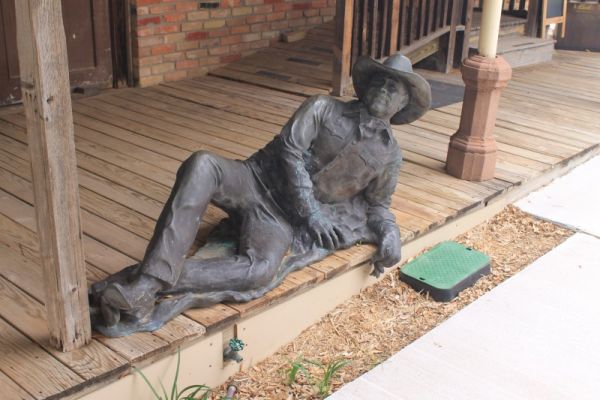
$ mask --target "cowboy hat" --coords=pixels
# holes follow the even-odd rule
[[[389,57],[382,63],[377,62],[368,56],[362,56],[358,58],[352,70],[352,78],[355,90],[359,99],[363,99],[368,90],[373,75],[378,74],[387,76],[397,81],[403,82],[406,86],[410,97],[408,104],[391,118],[390,123],[396,125],[409,123],[418,119],[430,109],[431,105],[431,89],[429,83],[421,76],[413,72],[412,66],[410,60],[404,55],[398,53]]]

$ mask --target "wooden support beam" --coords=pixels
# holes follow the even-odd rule
[[[62,19],[61,2],[57,0],[15,0],[18,47],[23,102],[26,112],[28,140],[32,167],[35,207],[46,291],[45,303],[51,343],[61,350],[67,351],[80,347],[91,340],[91,332],[88,303],[84,257],[81,232],[77,175],[66,41]]]
[[[333,52],[334,56],[333,61],[333,87],[332,94],[336,96],[344,95],[344,91],[350,82],[351,64],[352,37],[353,23],[354,0],[337,0],[336,9],[336,23],[335,40]]]

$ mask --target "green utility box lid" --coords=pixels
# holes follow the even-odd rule
[[[452,241],[447,241],[439,244],[407,264],[401,269],[400,278],[416,290],[428,292],[435,301],[449,301],[456,297],[460,291],[471,286],[481,277],[490,273],[490,259],[487,255]]]

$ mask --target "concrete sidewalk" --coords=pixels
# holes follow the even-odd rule
[[[513,277],[504,282],[386,361],[333,394],[329,399],[338,400],[371,399],[478,399],[600,399],[600,393],[600,242],[600,160],[596,157],[548,186],[518,202],[517,206],[534,215],[577,229],[578,233]]]

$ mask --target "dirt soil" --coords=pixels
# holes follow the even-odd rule
[[[300,370],[296,375],[296,383],[286,384],[293,361],[305,359],[326,365],[339,360],[350,361],[331,378],[332,391],[376,366],[445,320],[453,314],[555,247],[569,237],[573,232],[546,221],[536,219],[509,205],[500,213],[485,223],[454,239],[459,242],[485,253],[492,258],[492,273],[481,279],[472,287],[464,291],[453,301],[446,303],[437,303],[426,296],[418,293],[399,280],[398,270],[389,273],[384,279],[353,297],[300,334],[293,342],[283,347],[275,354],[248,370],[237,374],[229,381],[238,387],[238,399],[266,399],[270,400],[315,399],[323,398],[318,393],[316,386],[324,377],[323,368],[303,361],[309,376],[304,376]],[[226,384],[215,390],[215,395],[225,393]]]

